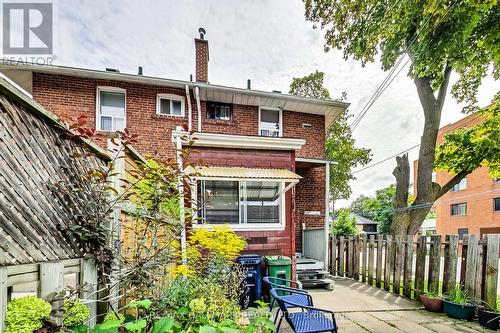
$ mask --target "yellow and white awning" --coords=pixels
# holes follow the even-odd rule
[[[273,181],[279,181],[296,183],[303,177],[287,169],[274,169],[256,168],[234,167],[204,166],[198,166],[194,167],[190,166],[183,171],[187,174],[192,174],[195,179],[213,179],[236,180],[250,180]]]

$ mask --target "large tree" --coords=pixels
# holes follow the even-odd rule
[[[417,176],[415,184],[417,194],[412,203],[408,205],[410,174],[408,155],[397,157],[397,166],[393,172],[396,182],[395,210],[391,234],[415,234],[431,208],[433,202],[464,177],[471,169],[460,171],[444,186],[431,182],[436,149],[436,143],[444,101],[447,94],[451,71],[458,73],[458,80],[451,89],[452,95],[460,102],[468,102],[469,109],[475,109],[477,91],[489,68],[493,68],[494,77],[498,78],[500,74],[500,35],[498,26],[500,21],[500,6],[496,0],[431,0],[425,1],[403,0],[355,0],[351,1],[329,0],[305,0],[305,14],[307,19],[325,29],[326,50],[332,48],[343,49],[345,59],[351,56],[364,64],[374,61],[379,52],[383,70],[389,70],[400,65],[399,58],[409,56],[411,66],[408,75],[414,80],[425,120],[420,146]]]
[[[370,149],[356,148],[355,143],[348,125],[348,116],[344,113],[339,115],[326,131],[325,144],[325,154],[327,159],[336,162],[335,167],[330,168],[330,188],[331,200],[334,202],[340,199],[347,199],[351,193],[350,181],[355,179],[352,173],[353,168],[367,164],[371,160]],[[293,95],[309,97],[327,100],[331,100],[330,93],[324,86],[324,72],[317,71],[301,78],[294,78],[290,86],[289,93]],[[343,93],[341,98],[345,98],[345,93]]]

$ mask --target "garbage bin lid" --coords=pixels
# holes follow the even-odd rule
[[[292,263],[292,261],[290,257],[284,256],[266,256],[264,259],[267,265],[273,266],[282,265],[291,265]]]
[[[244,254],[246,255],[241,255],[238,257],[236,259],[237,262],[243,265],[248,264],[246,265],[258,264],[262,261],[262,257],[256,254]]]

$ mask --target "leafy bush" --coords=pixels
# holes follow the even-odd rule
[[[350,211],[346,209],[342,209],[338,211],[338,212],[333,224],[332,229],[332,234],[335,236],[353,236],[357,234],[358,230],[356,224],[356,219],[354,216],[350,215]]]
[[[5,333],[31,333],[42,326],[42,320],[50,315],[51,309],[51,305],[44,300],[35,296],[29,296],[25,297],[17,298],[8,303],[7,309],[6,320],[5,318],[6,326]]]
[[[82,303],[78,300],[65,300],[63,308],[64,310],[63,321],[64,327],[76,327],[84,324],[85,321],[89,318],[90,314],[90,309],[86,305]]]

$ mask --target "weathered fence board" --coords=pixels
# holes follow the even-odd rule
[[[358,281],[359,281],[359,272],[360,246],[360,242],[358,237],[357,237],[353,239],[353,267],[352,274],[353,272],[352,278]]]
[[[444,266],[443,283],[442,287],[443,289],[443,293],[452,289],[456,285],[456,281],[458,262],[458,250],[459,240],[457,235],[447,235],[445,239],[446,243],[445,245],[444,258]]]
[[[412,280],[413,258],[413,236],[406,236],[405,248],[404,269],[403,276],[404,274],[403,280],[404,278],[403,284],[404,284],[403,288],[405,296],[410,298],[412,290]]]
[[[394,272],[394,277],[393,292],[398,293],[399,295],[400,291],[401,280],[402,266],[403,262],[402,261],[404,254],[403,248],[404,244],[402,242],[402,237],[401,235],[397,235],[396,237],[395,235],[395,249]]]
[[[339,276],[344,277],[345,275],[345,240],[344,236],[340,236],[339,241],[339,259],[338,266]]]
[[[354,238],[352,237],[348,237],[348,249],[347,254],[348,258],[347,263],[347,276],[350,278],[354,277],[353,276],[354,261],[355,261],[353,245],[354,247]]]
[[[0,332],[3,332],[5,328],[4,321],[5,323],[5,316],[7,309],[8,296],[7,287],[8,272],[6,267],[0,267]]]
[[[470,296],[475,297],[476,282],[476,278],[478,262],[479,251],[479,247],[478,243],[479,237],[478,235],[470,235],[467,238],[467,258],[465,274],[465,280],[464,285],[466,290],[468,290]]]
[[[367,236],[368,235],[364,234],[361,241],[362,247],[362,260],[361,277],[361,281],[366,283],[367,279],[367,273],[368,253],[367,240]]]
[[[368,256],[368,283],[373,286],[374,278],[374,271],[375,241],[375,235],[370,235],[369,239],[368,248],[369,249]]]
[[[429,263],[428,286],[428,291],[432,293],[437,295],[439,292],[439,284],[440,264],[441,258],[440,254],[441,246],[441,235],[432,235],[431,238],[429,256]]]
[[[383,259],[382,253],[383,251],[383,235],[377,235],[377,249],[376,270],[376,286],[380,288],[381,286],[382,275]]]
[[[417,292],[417,295],[425,291],[425,270],[426,254],[426,250],[427,236],[421,236],[417,244],[416,255],[415,283]]]
[[[388,235],[387,237],[386,235],[385,260],[384,281],[384,288],[385,290],[390,291],[391,281],[391,277],[393,274],[394,261],[393,248],[392,236]]]
[[[337,259],[338,253],[337,249],[338,245],[337,239],[338,238],[334,237],[331,239],[330,246],[330,272],[334,277],[337,273]]]
[[[486,235],[487,249],[485,264],[484,294],[484,301],[490,305],[493,309],[497,309],[497,297],[498,267],[499,240],[500,235]]]

